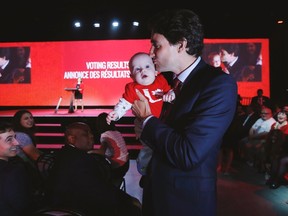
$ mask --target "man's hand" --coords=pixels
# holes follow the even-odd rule
[[[136,89],[136,94],[138,95],[139,99],[140,100],[135,100],[132,106],[132,113],[138,118],[142,121],[149,116],[152,115],[148,101],[140,91]]]

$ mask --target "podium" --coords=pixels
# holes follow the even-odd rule
[[[64,90],[71,92],[70,104],[69,108],[68,113],[74,113],[74,108],[73,104],[74,98],[74,92],[78,89],[76,88],[65,88]]]

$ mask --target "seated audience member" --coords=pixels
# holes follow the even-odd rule
[[[288,116],[288,104],[284,104],[282,109]]]
[[[278,168],[275,173],[272,173],[272,174],[266,183],[268,186],[269,184],[270,189],[276,189],[280,187],[282,185],[287,185],[288,181],[288,168],[287,170],[288,164],[288,155],[286,150],[286,155],[280,158],[278,164],[279,162]],[[288,143],[287,140],[286,138],[285,144],[287,147]]]
[[[256,112],[254,107],[251,105],[249,105],[245,107],[245,114],[240,117],[241,125],[238,132],[238,139],[239,137],[238,146],[238,152],[240,159],[243,159],[244,157],[244,148],[242,147],[246,146],[244,144],[248,141],[249,131],[254,123],[258,120],[260,116],[258,112]]]
[[[270,132],[269,132],[267,140],[270,139],[266,146],[267,150],[269,149],[270,151],[266,153],[270,153],[269,154],[268,156],[272,157],[277,156],[283,152],[282,145],[278,146],[274,143],[277,143],[277,138],[280,138],[280,140],[284,141],[286,135],[287,137],[288,135],[288,116],[284,111],[280,111],[279,113],[278,111],[276,122],[272,124]]]
[[[266,107],[262,107],[261,112],[261,117],[254,123],[249,131],[249,134],[243,147],[244,149],[244,153],[248,164],[256,166],[261,172],[265,169],[265,163],[264,165],[265,155],[265,144],[267,136],[271,129],[272,124],[276,122],[276,121],[272,116],[272,112],[271,108]]]
[[[275,189],[277,188],[285,182],[284,178],[284,174],[288,171],[287,169],[288,153],[288,136],[284,134],[281,130],[277,129],[270,131],[267,141],[267,145],[270,145],[267,151],[266,166],[267,171],[265,179],[266,179],[266,185],[268,185],[271,189]]]
[[[4,122],[0,122],[0,216],[22,216],[31,215],[32,209],[32,200],[30,183],[29,176],[27,172],[26,168],[21,160],[16,160],[17,155],[17,151],[19,144],[15,137],[16,137],[15,133],[12,127],[9,123]]]
[[[268,107],[272,107],[272,103],[271,99],[267,96],[263,95],[264,93],[263,89],[257,89],[257,95],[253,97],[252,97],[251,101],[251,105],[252,105],[257,108],[257,109],[259,112],[260,113],[261,108],[264,106]]]
[[[248,136],[249,135],[249,131],[253,124],[260,118],[260,114],[257,112],[256,108],[251,105],[249,105],[245,107],[245,115],[242,115],[241,117],[242,127],[240,129],[239,134],[240,138],[244,138]]]
[[[35,137],[36,128],[34,118],[31,112],[25,109],[23,109],[16,112],[13,117],[13,124],[16,135],[16,138],[19,143],[19,146],[17,155],[22,158],[26,165],[31,177],[32,182],[34,187],[35,195],[39,194],[40,195],[43,191],[43,186],[42,181],[36,162],[39,157],[42,153],[39,149],[36,148],[36,144]],[[38,199],[39,200],[41,196],[39,196]]]
[[[18,154],[24,161],[28,162],[34,166],[35,166],[35,162],[38,158],[42,152],[38,149],[36,147],[35,135],[36,129],[34,118],[31,112],[27,110],[23,109],[24,110],[19,110],[14,114],[13,119],[14,129],[16,133],[16,137],[18,141],[20,146]]]
[[[280,130],[285,136],[288,135],[288,113],[287,113],[283,110],[282,110],[278,112],[276,116],[276,122],[271,126],[271,130]]]
[[[266,161],[267,165],[271,165],[270,176],[266,183],[270,186],[270,188],[274,189],[279,187],[283,179],[283,176],[285,172],[286,168],[280,168],[281,164],[285,164],[285,159],[282,160],[282,158],[288,157],[288,127],[287,114],[283,111],[277,113],[277,120],[271,127],[271,129],[268,135],[266,143]]]
[[[112,184],[110,177],[110,165],[102,154],[87,153],[93,149],[94,141],[94,137],[89,126],[87,124],[80,122],[70,123],[66,128],[65,135],[66,144],[58,151],[49,177],[48,178],[48,199],[51,206],[72,208],[83,213],[88,216],[100,215],[103,216],[130,215],[136,216],[141,214],[141,204],[138,199],[134,198]]]
[[[93,152],[99,153],[106,156],[106,157],[111,163],[112,170],[111,171],[111,177],[114,184],[119,187],[121,185],[123,178],[127,172],[129,168],[129,154],[127,148],[126,143],[121,133],[117,129],[113,120],[109,125],[106,120],[108,113],[103,112],[98,115],[96,122],[96,131],[100,136],[100,142],[101,144],[100,149],[94,149]]]

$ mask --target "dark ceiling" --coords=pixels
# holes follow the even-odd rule
[[[0,15],[1,21],[1,26],[0,41],[43,41],[76,40],[110,39],[143,38],[149,38],[149,33],[147,30],[147,20],[160,9],[155,8],[153,4],[164,5],[168,3],[142,1],[138,1],[126,3],[123,1],[114,3],[110,1],[105,3],[91,0],[67,1],[63,0],[55,1],[51,0],[34,2],[26,1],[19,2],[13,1],[6,2]],[[268,37],[280,28],[287,28],[287,23],[280,26],[275,23],[279,19],[285,19],[288,23],[287,14],[282,5],[267,5],[262,2],[258,4],[254,0],[253,5],[244,2],[230,1],[226,3],[223,1],[212,3],[205,1],[190,1],[191,6],[187,7],[187,1],[182,3],[179,0],[173,3],[177,3],[177,7],[183,5],[183,8],[189,8],[198,13],[204,25],[206,38],[240,38],[259,37],[263,38]],[[108,25],[112,18],[118,18],[124,22],[122,29],[117,35],[113,35],[109,34]],[[132,33],[128,24],[133,19],[139,20],[141,25],[137,31]],[[76,18],[83,22],[83,28],[74,30],[73,26],[73,22]],[[92,23],[96,20],[100,20],[103,24],[101,29],[96,29],[92,27]]]

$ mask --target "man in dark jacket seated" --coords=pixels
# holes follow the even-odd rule
[[[93,149],[94,142],[94,138],[90,128],[87,124],[80,122],[76,122],[67,126],[65,134],[66,144],[57,154],[56,156],[54,165],[48,178],[48,196],[51,206],[64,207],[82,212],[88,216],[102,216],[131,215],[135,216],[140,215],[141,209],[141,204],[139,200],[129,195],[120,189],[112,185],[110,178],[110,165],[102,155],[88,152]]]
[[[11,124],[6,122],[1,121],[0,124],[0,216],[11,216],[30,215],[33,210],[32,189],[30,180],[28,172],[21,158],[17,158],[17,148],[19,147],[19,143],[16,139],[16,136]]]

